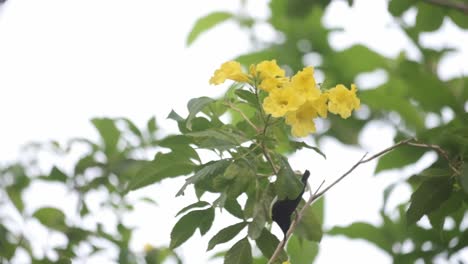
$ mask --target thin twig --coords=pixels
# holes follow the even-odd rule
[[[305,210],[309,207],[329,190],[353,171],[361,164],[366,163],[387,153],[403,145],[407,144],[414,139],[411,138],[401,141],[394,145],[381,151],[374,155],[366,159],[365,158],[367,153],[363,155],[359,161],[355,163],[352,167],[322,191],[318,192],[324,182],[323,182],[315,192],[315,194],[310,197],[306,203],[301,209],[297,215],[296,219],[292,223],[284,238],[278,245],[268,262],[270,264],[276,259],[284,247],[286,243],[294,231],[297,225],[303,217]]]
[[[437,152],[447,161],[450,168],[456,175],[461,175],[461,173],[458,169],[453,166],[448,155],[446,151],[443,150],[440,146],[432,144],[428,144],[413,142],[408,142],[407,144],[411,146],[427,148],[435,150]]]
[[[464,14],[468,15],[468,5],[461,2],[452,1],[448,0],[426,0],[426,2],[431,4],[440,6],[448,8],[457,10],[464,13]]]

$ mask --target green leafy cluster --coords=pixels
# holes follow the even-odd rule
[[[126,225],[123,221],[123,217],[133,212],[134,202],[129,201],[125,196],[129,181],[147,162],[145,152],[150,152],[156,145],[157,124],[154,118],[149,120],[145,129],[140,129],[126,118],[96,118],[91,121],[100,136],[97,141],[81,138],[73,139],[65,144],[55,142],[28,145],[23,152],[24,157],[21,161],[0,167],[0,184],[1,188],[0,203],[0,263],[18,263],[17,255],[22,251],[27,253],[29,263],[71,263],[76,259],[90,258],[110,248],[101,242],[105,241],[119,250],[117,256],[107,253],[109,257],[120,263],[160,263],[165,259],[178,258],[173,251],[167,248],[154,248],[147,252],[134,252],[129,247],[134,228]],[[31,208],[27,206],[28,200],[25,200],[25,194],[31,185],[41,183],[47,188],[58,185],[64,188],[71,197],[78,197],[73,209],[76,215],[67,215],[55,203],[39,208]],[[21,227],[31,222],[38,222],[52,234],[59,233],[68,239],[65,245],[46,246],[39,255],[33,249],[45,241],[38,241]],[[98,210],[111,210],[117,219],[115,224],[100,222],[97,216],[99,212],[90,209],[89,195],[96,191],[104,192],[106,197],[98,207]],[[68,160],[75,157],[78,152],[81,156],[75,161],[71,170],[57,164],[48,172],[43,172],[44,165],[42,159],[45,154],[52,155],[58,160]],[[148,197],[143,197],[140,201],[155,205],[155,201]],[[79,248],[85,246],[91,249],[85,256]],[[94,227],[83,223],[90,220],[95,222]],[[49,252],[55,252],[55,256]]]

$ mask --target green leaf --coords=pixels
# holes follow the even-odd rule
[[[228,198],[236,198],[246,190],[250,182],[252,182],[255,178],[256,173],[254,169],[250,163],[243,159],[239,159],[241,160],[236,160],[229,165],[224,172],[223,179],[228,180],[229,184],[228,188],[226,189],[226,193],[228,196]]]
[[[420,2],[418,5],[418,12],[416,18],[416,23],[415,28],[419,31],[435,31],[441,26],[445,16],[445,12],[444,8],[436,7],[433,5],[428,3]]]
[[[168,153],[157,153],[153,161],[150,162],[142,168],[138,174],[129,181],[128,190],[133,190],[141,188],[160,181],[166,178],[180,176],[188,174],[192,172],[196,166],[190,159],[190,154],[179,152],[172,152]]]
[[[416,62],[408,60],[404,60],[398,65],[396,74],[398,74],[405,82],[404,86],[409,96],[418,102],[421,108],[427,111],[438,112],[444,107],[451,106],[455,110],[458,106],[455,97],[450,91],[445,83],[439,79],[437,75],[434,74],[422,65]],[[432,14],[430,14],[431,18]]]
[[[448,10],[448,13],[452,21],[458,26],[464,29],[468,29],[468,21],[466,18],[466,14],[465,14],[458,10]]]
[[[173,249],[179,246],[189,239],[194,233],[197,228],[199,228],[202,235],[206,233],[213,221],[214,217],[214,208],[209,208],[205,210],[198,210],[192,211],[181,217],[179,221],[175,225],[171,232],[171,237],[170,248]]]
[[[185,207],[179,211],[176,215],[176,217],[194,208],[204,207],[210,205],[208,202],[204,201],[199,201]]]
[[[104,148],[107,155],[114,154],[117,150],[117,145],[121,135],[121,133],[116,126],[114,120],[113,120],[109,118],[95,118],[91,120],[91,121],[95,127],[98,131],[104,143]]]
[[[388,60],[380,54],[372,50],[365,46],[361,45],[356,45],[339,52],[333,53],[329,60],[324,62],[324,68],[331,67],[335,67],[339,65],[341,73],[340,82],[352,82],[357,75],[364,72],[370,72],[380,68],[387,68]],[[355,62],[359,61],[359,63]]]
[[[306,239],[312,241],[320,242],[322,238],[323,234],[322,229],[322,223],[319,218],[316,214],[314,210],[314,206],[309,206],[304,212],[304,214],[300,222],[299,222],[295,231],[295,235]],[[323,209],[322,212],[323,215]]]
[[[199,229],[200,233],[202,236],[206,234],[208,232],[212,225],[214,219],[215,213],[214,209],[215,208],[211,207],[205,210],[204,211],[204,215],[201,220],[200,222]]]
[[[422,148],[420,148],[409,146],[402,146],[386,154],[379,159],[376,167],[375,172],[376,173],[386,170],[393,169],[398,169],[403,167],[414,163],[422,157],[426,150]]]
[[[120,118],[116,120],[118,120],[123,121],[131,132],[136,136],[141,139],[143,135],[142,134],[140,130],[138,128],[130,119],[126,118]]]
[[[214,236],[209,240],[207,251],[213,249],[216,245],[227,242],[231,240],[243,229],[244,229],[247,224],[246,222],[241,222],[227,227],[221,230]]]
[[[197,98],[194,98],[189,101],[187,106],[189,113],[189,114],[186,120],[186,125],[187,129],[192,130],[192,122],[193,120],[199,112],[203,110],[206,106],[215,101],[214,99],[207,97],[201,97]]]
[[[400,16],[413,5],[417,2],[414,0],[391,0],[389,3],[388,9],[390,13],[394,16]]]
[[[277,179],[275,183],[275,188],[277,196],[278,194],[278,199],[283,200],[288,199],[292,199],[290,200],[296,199],[299,195],[303,187],[302,183],[295,174],[291,168],[286,158],[281,156],[279,160],[280,160],[280,171],[278,172]]]
[[[10,186],[6,187],[6,191],[8,195],[9,198],[18,211],[18,212],[22,213],[24,209],[24,203],[22,197],[22,190],[15,185]]]
[[[187,179],[185,183],[182,187],[177,193],[176,196],[178,196],[183,195],[185,190],[188,185],[197,183],[197,182],[212,178],[213,177],[222,174],[230,163],[231,163],[231,161],[226,159],[221,159],[223,160],[213,161],[209,162],[200,166],[202,168],[195,172],[195,175]]]
[[[153,117],[149,119],[147,123],[147,129],[150,134],[155,134],[158,129],[157,122],[156,124],[156,119],[157,118]]]
[[[460,183],[462,188],[467,195],[468,193],[468,165],[465,163],[464,163],[461,169],[462,169],[462,174],[460,176]]]
[[[449,198],[451,194],[453,186],[452,179],[449,177],[444,176],[440,177],[436,177],[426,178],[425,180],[411,196],[411,202],[406,214],[407,221],[408,225],[416,223],[424,214],[428,214],[437,209],[441,206],[441,204]]]
[[[213,12],[211,13],[198,19],[189,34],[187,38],[187,46],[190,46],[199,36],[201,34],[206,31],[223,22],[233,17],[233,14],[226,12]]]
[[[362,102],[369,106],[375,112],[382,110],[387,111],[394,111],[398,113],[404,121],[406,127],[418,130],[425,129],[423,116],[420,110],[409,102],[407,95],[408,83],[403,80],[397,79],[390,79],[387,83],[371,90],[360,91],[359,96],[361,98]],[[381,99],[385,97],[385,101]]]
[[[308,145],[308,144],[304,142],[290,141],[293,146],[297,149],[306,148],[314,150],[317,154],[321,155],[324,159],[326,159],[326,155],[317,147]]]
[[[433,228],[437,230],[442,231],[442,230],[445,220],[446,217],[455,212],[463,205],[463,194],[460,190],[459,192],[452,193],[452,194],[449,199],[448,199],[442,203],[440,207],[432,212],[428,215],[430,222]]]
[[[226,199],[225,204],[224,202],[224,207],[229,213],[238,218],[243,219],[244,219],[244,216],[243,211],[240,205],[237,200],[238,199]]]
[[[258,103],[257,99],[255,95],[255,94],[250,91],[241,89],[237,89],[236,91],[235,89],[235,94],[240,98],[248,103],[252,106],[257,107]]]
[[[268,259],[270,259],[274,252],[276,248],[280,242],[276,236],[275,236],[269,231],[265,228],[263,228],[263,229],[260,236],[256,239],[256,243],[258,247],[264,256]],[[281,264],[283,262],[288,260],[288,256],[284,250],[281,251],[281,252],[273,263],[277,263]]]
[[[381,229],[377,227],[367,223],[360,222],[356,222],[346,227],[335,227],[328,231],[328,235],[343,235],[349,238],[358,239],[364,239],[369,242],[374,244],[388,253],[392,253],[392,243],[386,235]]]
[[[237,131],[232,130],[222,129],[214,128],[216,129],[208,129],[201,131],[188,133],[185,135],[193,137],[197,140],[196,143],[200,148],[213,149],[217,149],[221,151],[236,147],[240,145],[248,140],[248,138],[246,138]]]
[[[59,231],[63,231],[67,229],[67,227],[65,223],[65,214],[60,210],[55,208],[49,207],[44,207],[35,211],[33,215],[39,222],[45,226]]]
[[[248,232],[249,237],[253,239],[257,239],[261,234],[263,230],[268,219],[270,219],[270,215],[271,205],[273,201],[275,194],[270,184],[269,187],[261,191],[257,189],[257,195],[260,191],[261,195],[259,200],[255,202],[253,213],[253,217],[252,221],[249,225]]]
[[[68,177],[67,176],[66,174],[61,171],[61,170],[54,166],[49,174],[49,176],[43,179],[49,180],[62,182],[66,182]]]
[[[252,255],[251,246],[247,238],[247,237],[241,240],[240,240],[235,244],[233,246],[225,255],[224,264],[251,264],[252,262]]]
[[[319,248],[318,243],[298,238],[295,234],[289,240],[287,246],[287,252],[290,258],[290,263],[299,264],[308,264],[313,263],[318,254]]]

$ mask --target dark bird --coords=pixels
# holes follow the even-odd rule
[[[287,232],[290,227],[291,223],[291,216],[297,207],[302,198],[309,175],[310,177],[310,173],[307,169],[303,175],[301,180],[303,184],[303,187],[300,193],[296,199],[292,200],[287,199],[283,200],[279,200],[274,203],[272,210],[272,220],[277,223],[283,232],[285,237]]]

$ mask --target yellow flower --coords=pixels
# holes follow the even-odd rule
[[[247,82],[249,79],[248,75],[242,72],[242,69],[240,63],[235,61],[229,61],[224,63],[223,63],[220,68],[215,71],[209,82],[210,84],[214,84],[217,85],[222,83],[227,79],[233,80],[239,82]]]
[[[259,86],[259,88],[268,92],[270,92],[275,89],[284,87],[288,82],[289,81],[288,78],[284,77],[278,77],[274,78],[270,77],[262,80]]]
[[[268,92],[270,92],[276,88],[281,88],[290,80],[285,77],[285,71],[278,66],[275,59],[270,61],[263,61],[256,65],[254,71],[257,76],[260,80],[259,88]]]
[[[286,261],[285,261],[281,264],[292,264],[288,261],[290,260]]]
[[[335,87],[329,90],[328,93],[329,100],[328,105],[328,109],[331,113],[338,114],[345,119],[350,116],[353,109],[358,109],[360,106],[360,102],[359,98],[357,98],[356,94],[357,90],[354,84],[351,85],[351,90],[348,90],[344,85],[340,84]]]
[[[327,103],[329,98],[329,94],[327,93],[322,93],[319,98],[312,101],[312,104],[315,110],[320,117],[325,118],[327,117],[328,110]]]
[[[263,106],[264,109],[267,114],[271,114],[274,117],[282,117],[288,112],[292,111],[296,111],[304,102],[304,98],[298,95],[295,90],[290,87],[285,87],[287,88],[275,89],[270,92],[269,96],[264,99]]]
[[[315,124],[313,119],[319,116],[326,118],[327,114],[327,106],[328,94],[324,93],[325,94],[321,94],[319,98],[314,100],[309,100],[299,107],[299,109],[293,112],[289,112],[286,114],[286,118],[285,122],[292,127],[291,131],[294,137],[305,137],[310,133],[314,133],[316,130]]]
[[[291,86],[295,89],[296,89],[298,93],[302,94],[306,99],[311,100],[317,99],[320,95],[321,93],[319,88],[317,87],[315,79],[313,75],[314,71],[313,67],[307,67],[297,73],[297,74],[292,77],[291,82]]]
[[[285,75],[285,71],[278,66],[275,59],[270,61],[263,61],[256,65],[256,72],[258,72],[260,78],[264,79],[265,78],[284,77]]]

